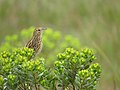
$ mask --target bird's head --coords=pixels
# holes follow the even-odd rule
[[[41,34],[42,32],[43,31],[47,29],[46,27],[37,27],[39,28],[35,28],[35,30],[33,34],[34,35]]]
[[[44,27],[37,27],[39,28],[35,28],[35,31],[39,32],[42,31],[46,30],[48,28]]]

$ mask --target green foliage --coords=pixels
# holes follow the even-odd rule
[[[70,85],[72,85],[73,90],[78,90],[76,89],[85,90],[92,90],[96,88],[96,84],[97,80],[100,78],[101,69],[99,64],[98,63],[94,64],[91,63],[96,59],[96,58],[92,50],[87,48],[81,50],[80,52],[75,50],[72,48],[67,48],[65,51],[65,52],[58,54],[58,59],[55,63],[55,73],[57,77],[58,81],[60,85],[63,89],[68,88],[69,88]]]
[[[40,52],[40,56],[45,57],[43,58],[38,57],[39,55],[35,57],[33,57],[34,53],[34,51],[35,50],[24,47],[25,48],[14,48],[17,47],[22,47],[25,42],[29,40],[34,29],[34,27],[30,27],[32,28],[25,29],[21,31],[18,35],[7,36],[6,35],[5,40],[0,47],[0,52],[1,50],[0,57],[0,89],[5,90],[45,90],[43,89],[50,90],[59,90],[60,87],[63,90],[72,90],[79,90],[77,89],[84,90],[95,90],[96,88],[96,84],[100,77],[101,69],[100,65],[98,63],[92,64],[92,63],[96,58],[95,54],[92,49],[86,48],[80,50],[80,45],[79,40],[70,35],[63,36],[59,31],[53,31],[53,30],[49,28],[44,32],[43,33],[43,48],[41,54]],[[59,53],[59,52],[63,52],[64,53]],[[71,48],[66,48],[69,47]],[[81,51],[76,51],[79,50]]]
[[[33,49],[25,48],[17,48],[19,49],[14,49],[10,52],[6,51],[3,51],[0,55],[0,89],[5,90],[17,90],[21,89],[26,90],[24,89],[31,90],[40,90],[42,86],[43,87],[45,88],[43,89],[54,90],[61,86],[62,90],[68,89],[66,90],[70,90],[70,86],[72,86],[73,90],[79,89],[84,90],[88,89],[91,90],[96,89],[96,84],[100,77],[101,69],[100,65],[98,63],[92,64],[92,63],[96,58],[92,50],[87,48],[86,49],[82,49],[80,52],[75,50],[72,48],[68,48],[64,51],[66,52],[60,53],[58,54],[57,59],[54,63],[54,68],[47,68],[45,62],[44,58],[34,58],[30,59],[34,53]]]
[[[63,51],[64,50],[66,49],[64,48],[71,47],[72,47],[76,49],[80,49],[80,44],[78,39],[70,35],[63,36],[59,31],[54,31],[53,29],[49,28],[44,32],[43,33],[43,48],[41,54],[40,52],[40,56],[41,56],[47,59],[47,61],[46,59],[47,63],[53,66],[53,63],[51,63],[55,60],[55,56],[58,55],[56,54]],[[21,47],[25,46],[26,42],[29,41],[29,40],[32,36],[33,30],[34,32],[35,27],[31,27],[27,29],[23,29],[20,33],[16,35],[15,33],[15,35],[7,36],[6,35],[5,40],[0,47],[0,51],[7,50],[11,50],[15,48],[13,47]]]
[[[18,28],[27,27],[38,24],[51,25],[56,28],[63,31],[61,32],[69,32],[73,34],[72,32],[73,32],[78,35],[78,38],[80,38],[82,43],[83,43],[88,46],[91,46],[97,50],[99,57],[98,55],[98,60],[100,60],[100,62],[103,66],[101,67],[104,68],[103,76],[101,85],[99,85],[98,90],[106,90],[113,87],[120,89],[120,84],[119,86],[120,80],[120,69],[119,71],[120,65],[120,54],[119,56],[120,50],[120,40],[119,42],[120,36],[120,0],[74,0],[34,0],[24,0],[24,2],[21,0],[0,0],[0,41],[3,40],[3,37],[8,34],[16,33],[18,30]],[[116,82],[112,85],[111,82]],[[24,47],[24,44],[20,45]],[[56,55],[54,54],[50,54],[54,56]],[[50,57],[47,61],[49,61]],[[6,44],[9,46],[7,43]],[[11,43],[10,46],[11,48]],[[52,60],[55,58],[51,59]]]
[[[1,82],[0,85],[1,87],[0,88],[3,90],[3,89],[8,90],[22,89],[23,88],[29,90],[32,88],[38,88],[38,84],[42,84],[42,83],[44,79],[44,75],[48,75],[43,73],[46,73],[44,63],[44,59],[42,58],[41,58],[34,60],[30,60],[31,56],[32,58],[33,53],[34,53],[32,49],[25,48],[19,49],[20,48],[12,50],[12,52],[7,52],[5,51],[0,54],[0,82]]]

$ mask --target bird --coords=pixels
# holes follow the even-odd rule
[[[35,54],[37,54],[41,52],[42,48],[42,32],[48,28],[45,27],[36,27],[38,28],[34,28],[36,29],[34,30],[32,38],[27,42],[26,47],[29,48],[33,49]]]

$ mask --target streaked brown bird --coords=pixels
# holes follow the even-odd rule
[[[37,27],[39,28],[35,28],[35,30],[34,30],[32,38],[30,39],[26,45],[26,47],[33,49],[34,49],[35,54],[41,52],[42,48],[42,32],[48,28],[42,27]]]

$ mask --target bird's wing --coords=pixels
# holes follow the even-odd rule
[[[28,43],[26,45],[26,47],[31,48],[32,46],[32,40],[28,41]]]

